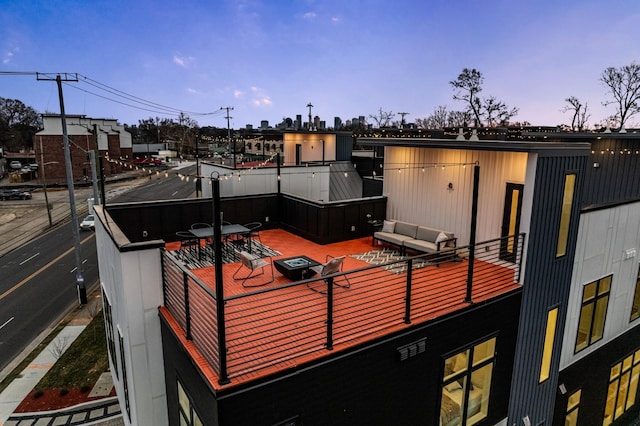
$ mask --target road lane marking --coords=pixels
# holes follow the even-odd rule
[[[34,258],[38,256],[39,256],[40,253],[39,252],[30,257],[24,260],[24,261],[18,264],[21,266]]]
[[[175,192],[171,194],[171,196],[175,196],[179,191],[175,191]]]
[[[72,247],[67,250],[51,261],[21,281],[16,284],[12,287],[0,295],[0,301],[6,297],[29,281],[44,271],[52,265],[73,251],[76,247]],[[83,240],[82,240],[80,244],[83,244],[95,235],[92,234]]]
[[[16,317],[11,317],[11,318],[4,323],[5,324],[0,325],[0,329],[1,329],[11,322]]]

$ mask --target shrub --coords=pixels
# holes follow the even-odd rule
[[[60,397],[61,396],[64,396],[68,394],[69,392],[70,391],[66,388],[62,388],[59,392]]]

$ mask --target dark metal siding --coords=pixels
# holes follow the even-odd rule
[[[351,200],[352,199],[361,198],[363,193],[363,185],[361,177],[354,168],[352,163],[348,162],[336,162],[331,164],[330,171],[330,176],[329,201]]]
[[[482,424],[495,424],[507,415],[509,386],[514,354],[521,292],[518,290],[482,305],[473,305],[466,310],[447,317],[345,352],[332,353],[322,361],[294,367],[290,370],[244,387],[215,395],[213,391],[207,392],[206,384],[165,324],[162,325],[163,349],[165,356],[165,370],[170,425],[177,425],[176,377],[180,377],[193,401],[196,410],[208,426],[270,425],[297,416],[305,426],[324,425],[438,425],[443,357],[491,335],[497,335],[496,360],[492,383],[488,417]],[[404,361],[399,360],[398,348],[426,337],[426,351]]]
[[[540,157],[537,164],[530,230],[528,241],[522,307],[520,318],[519,337],[511,389],[511,405],[509,411],[509,424],[522,424],[523,417],[528,416],[534,425],[551,423],[557,385],[558,370],[564,326],[579,221],[580,197],[587,156],[575,157],[559,157]],[[555,257],[561,211],[565,176],[566,172],[576,172],[577,175],[566,256],[559,258]],[[539,377],[548,310],[556,306],[559,307],[550,377],[540,385]]]
[[[611,138],[592,141],[592,154],[586,172],[583,200],[583,206],[594,206],[631,201],[640,199],[640,135],[637,139],[619,139]],[[594,163],[598,163],[599,167],[593,167]]]
[[[353,149],[354,142],[353,137],[351,132],[337,132],[336,135],[336,161],[351,161],[351,156]]]

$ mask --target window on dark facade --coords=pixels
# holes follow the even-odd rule
[[[630,322],[640,318],[640,268],[639,268],[635,286],[635,290],[632,305],[631,313],[630,318]]]
[[[570,395],[567,401],[567,406],[565,418],[565,426],[576,426],[578,418],[580,402],[581,398],[581,388]]]
[[[570,220],[573,203],[576,174],[567,174],[565,177],[562,206],[556,252],[556,257],[560,257],[566,255],[567,246],[570,226]]]
[[[633,353],[627,356],[621,361],[614,365],[611,369],[609,381],[603,422],[603,426],[610,425],[629,409],[635,405],[638,391],[638,383],[640,375],[640,348]]]
[[[458,425],[463,426],[476,424],[487,417],[489,400],[495,357],[496,338],[494,337],[474,345],[449,357],[444,360],[444,370],[441,393],[440,420],[440,425]]]
[[[203,424],[199,416],[195,410],[193,404],[191,400],[185,391],[179,379],[177,382],[177,386],[179,409],[179,424],[182,426],[202,426]]]
[[[548,315],[543,350],[539,381],[541,383],[549,378],[551,366],[555,336],[558,311],[558,307],[549,310]]]
[[[587,284],[583,287],[582,303],[576,339],[575,352],[579,352],[592,344],[602,339],[604,330],[609,298],[611,287],[612,276],[611,275]]]

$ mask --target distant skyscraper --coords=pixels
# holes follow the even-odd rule
[[[341,129],[342,127],[342,121],[340,117],[334,117],[334,129],[337,130]]]
[[[296,117],[295,128],[296,130],[300,130],[302,127],[302,116],[301,114],[297,114]]]
[[[261,124],[260,128],[263,130],[264,130],[268,129],[269,125],[269,124],[268,120],[261,120]]]

